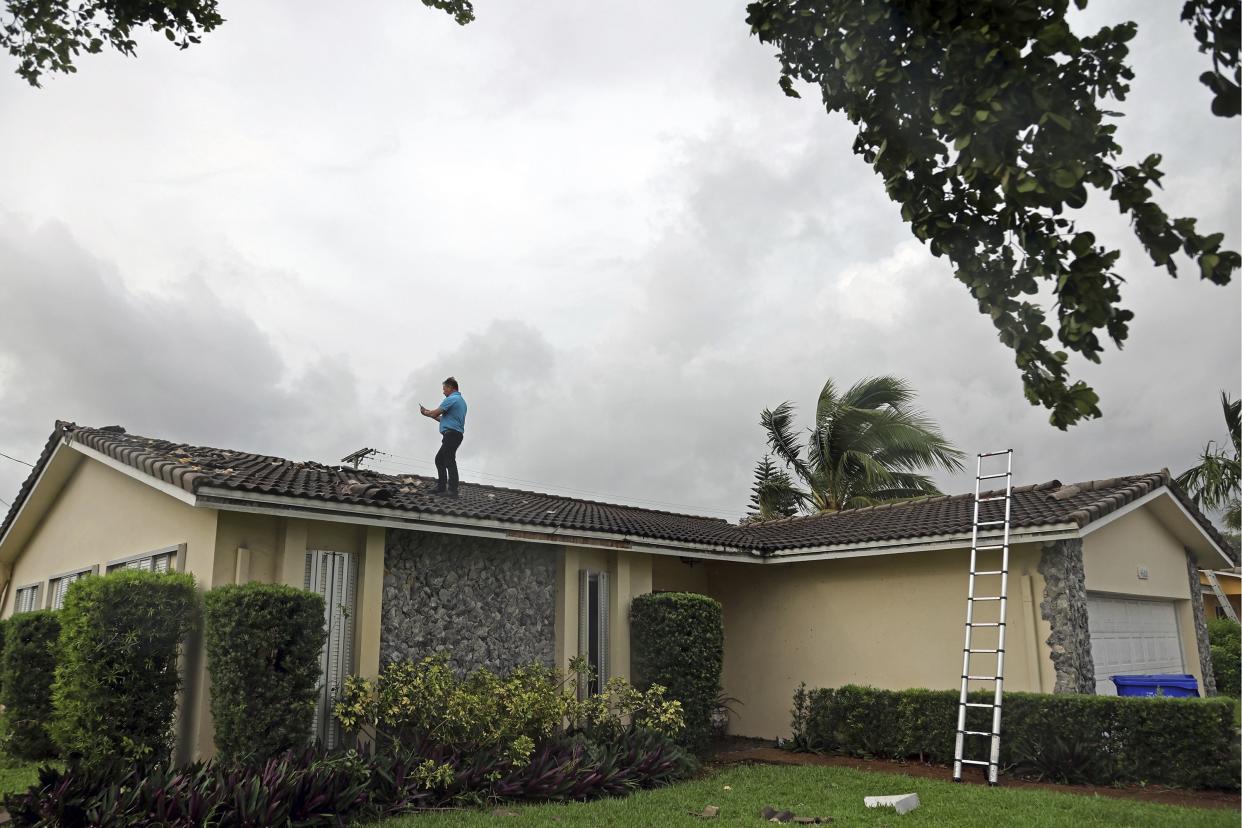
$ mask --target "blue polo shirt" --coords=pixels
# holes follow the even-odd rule
[[[446,396],[439,406],[442,413],[439,425],[439,432],[442,434],[450,429],[464,434],[464,424],[467,411],[467,404],[458,391],[454,391]]]

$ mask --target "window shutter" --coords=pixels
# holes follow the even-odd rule
[[[589,661],[589,645],[591,632],[590,625],[590,571],[585,569],[579,571],[579,581],[578,604],[579,611],[578,626],[578,655],[585,661]],[[578,694],[580,698],[584,697],[588,694],[589,682],[586,675],[579,674],[578,681]]]
[[[609,618],[609,577],[607,572],[599,572],[597,576],[597,589],[598,601],[597,608],[598,628],[597,632],[598,672],[598,686],[602,692],[605,683],[611,678],[609,645],[610,641]]]
[[[170,554],[162,554],[152,558],[152,571],[159,573],[167,573],[169,569]]]

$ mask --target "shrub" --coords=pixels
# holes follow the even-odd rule
[[[40,770],[40,781],[25,792],[4,798],[14,825],[47,827],[105,825],[111,828],[158,826],[165,828],[197,828],[201,826],[339,826],[347,819],[367,813],[369,765],[354,754],[327,755],[320,751],[308,750],[298,753],[292,752],[244,767],[208,762],[172,769],[158,764],[147,769],[112,759],[87,767],[76,763],[63,771],[48,767]]]
[[[55,756],[55,745],[48,734],[47,725],[52,716],[51,690],[56,664],[56,645],[60,630],[60,622],[55,613],[46,610],[15,615],[5,624],[3,650],[0,656],[0,701],[5,707],[3,738],[4,751],[14,757],[25,760],[38,760]]]
[[[1153,783],[1192,787],[1238,788],[1239,764],[1232,702],[1222,699],[1142,698],[1007,692],[1004,696],[1000,763],[1006,772],[1073,783]],[[795,693],[793,745],[801,749],[898,759],[915,758],[945,764],[952,762],[958,707],[958,691],[905,690],[897,691],[850,686]],[[975,707],[968,711],[967,729],[990,730],[991,711]],[[967,755],[978,758],[986,755],[986,737],[967,737],[976,749]],[[990,701],[991,693],[972,694],[972,701]]]
[[[449,804],[507,800],[578,800],[621,795],[685,778],[697,768],[693,758],[669,739],[651,731],[633,730],[609,742],[600,743],[573,736],[546,741],[521,767],[513,768],[499,752],[462,756],[442,747],[392,751],[373,756],[366,752],[325,753],[320,747],[286,754],[255,764],[199,763],[171,770],[160,764],[147,769],[111,760],[89,767],[73,764],[66,770],[41,768],[39,782],[24,792],[4,798],[15,826],[77,826],[196,828],[200,826],[335,826]],[[446,776],[435,769],[452,768]]]
[[[724,641],[721,604],[706,596],[689,593],[650,593],[633,598],[630,611],[632,646],[632,662],[636,686],[642,689],[655,685],[664,686],[671,698],[682,702],[686,725],[680,742],[696,753],[705,753],[712,734],[712,718],[720,699]]]
[[[663,699],[663,688],[653,687],[641,694],[620,677],[609,680],[602,693],[578,701],[572,682],[551,669],[537,664],[517,668],[502,679],[484,668],[460,679],[450,666],[447,652],[417,662],[389,663],[375,680],[349,676],[334,712],[346,731],[375,737],[383,747],[417,748],[424,751],[436,747],[467,754],[502,754],[514,768],[525,762],[540,743],[574,732],[611,740],[636,727],[674,736],[682,729],[681,704]]]
[[[307,746],[320,671],[320,654],[325,638],[323,596],[284,585],[251,583],[214,588],[205,594],[205,641],[211,681],[211,708],[214,720],[216,747],[224,761],[262,759]]]
[[[1211,653],[1213,672],[1218,693],[1236,698],[1242,695],[1240,667],[1242,660],[1242,629],[1238,622],[1222,618],[1207,621]]]
[[[89,765],[116,757],[124,762],[148,764],[167,760],[172,746],[172,723],[180,681],[177,656],[186,637],[195,626],[198,614],[198,598],[192,577],[185,574],[162,574],[126,569],[112,574],[78,580],[69,587],[61,613],[60,656],[54,683],[52,734],[64,753]]]

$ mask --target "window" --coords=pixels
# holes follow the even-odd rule
[[[108,573],[129,569],[133,569],[163,573],[175,570],[175,560],[180,547],[172,547],[163,550],[113,562],[108,564],[107,569]]]
[[[49,608],[55,610],[63,608],[65,598],[69,585],[81,578],[95,573],[95,569],[87,569],[67,574],[50,579],[49,584]]]
[[[357,557],[351,553],[326,550],[308,550],[305,557],[304,587],[323,596],[325,603],[325,643],[320,655],[321,679],[317,693],[313,733],[329,750],[339,746],[344,738],[341,728],[332,715],[336,700],[347,677],[353,673],[354,619],[357,613]]]
[[[41,584],[36,584],[20,588],[16,591],[15,598],[14,613],[30,612],[39,608],[39,597],[41,589]]]
[[[591,671],[590,679],[579,679],[579,695],[597,693],[609,680],[609,592],[608,573],[581,570],[579,585],[579,620],[578,655],[584,658]]]
[[[1215,617],[1218,619],[1226,619],[1229,617],[1227,612],[1224,607],[1223,607],[1218,604],[1215,608]]]

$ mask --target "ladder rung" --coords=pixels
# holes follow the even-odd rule
[[[1011,453],[1013,449],[1008,449],[1008,450],[980,453],[976,456],[985,458],[988,457],[1005,455]]]
[[[1009,497],[1002,495],[1000,496],[994,496],[978,498],[977,501],[981,503],[986,502],[990,502],[1007,500]]]
[[[982,649],[964,649],[965,652],[980,654],[997,654],[1003,652],[1003,650],[996,648],[986,648]]]
[[[963,704],[967,707],[982,708],[993,708],[997,706],[993,703],[976,703],[966,702]]]
[[[1004,596],[978,596],[969,599],[975,601],[997,601],[1004,600]]]
[[[976,571],[971,574],[976,577],[983,576],[990,576],[1007,574],[1007,570],[993,570],[989,571]]]
[[[969,622],[967,626],[982,627],[999,627],[1003,625],[1003,622]]]
[[[977,476],[977,480],[983,480],[992,479],[1010,476],[1011,472],[999,472],[990,474]]]
[[[1003,519],[998,520],[979,521],[976,525],[978,526],[982,526],[1001,525],[1007,522]]]
[[[959,731],[965,735],[980,736],[990,736],[994,735],[989,731],[982,731],[962,730],[964,731]]]
[[[999,677],[995,676],[985,676],[967,675],[963,677],[964,679],[978,681],[990,681],[994,682],[999,680]]]
[[[997,545],[989,545],[979,546],[975,547],[976,551],[984,551],[991,550],[1004,549],[1008,547],[1008,544],[1001,544]]]
[[[963,764],[974,765],[989,767],[991,763],[986,761],[976,760],[962,759],[958,760]]]

